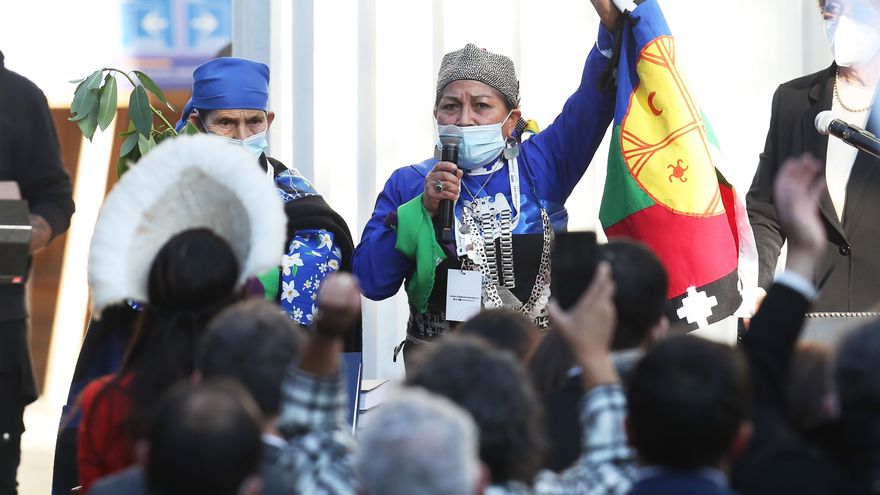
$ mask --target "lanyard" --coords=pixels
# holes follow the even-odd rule
[[[511,198],[513,203],[512,208],[516,215],[511,219],[510,228],[511,233],[517,227],[520,216],[522,199],[521,194],[520,179],[518,169],[518,157],[513,157],[507,161]],[[455,221],[456,248],[458,257],[465,256],[469,240],[468,235],[481,235],[477,232],[468,232],[469,228],[465,227],[466,232],[462,233],[463,227],[460,219],[456,216]],[[478,198],[471,198],[475,202]],[[459,201],[461,200],[461,196],[459,196]],[[463,205],[463,208],[468,207]]]

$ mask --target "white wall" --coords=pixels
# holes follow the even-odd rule
[[[471,42],[513,57],[519,71],[524,115],[548,125],[578,81],[585,55],[594,42],[598,20],[587,0],[244,0],[236,0],[235,53],[268,61],[272,68],[272,105],[279,115],[272,137],[273,154],[311,176],[330,204],[344,216],[358,238],[377,194],[392,170],[424,159],[431,153],[433,125],[431,114],[437,66],[443,54]],[[747,189],[764,142],[772,94],[779,83],[825,66],[830,60],[813,0],[661,0],[694,92],[717,131],[727,158],[729,177],[742,192]],[[66,82],[114,60],[119,47],[101,40],[118,38],[119,1],[0,0],[0,45],[9,67],[33,79],[58,106],[70,101],[73,86]],[[406,307],[400,295],[393,300],[367,306],[365,376],[392,376],[400,370],[390,362],[391,348],[402,339]],[[603,144],[586,176],[568,202],[572,229],[595,229],[608,145]]]

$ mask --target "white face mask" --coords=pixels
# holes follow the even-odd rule
[[[473,170],[486,166],[498,158],[504,149],[506,140],[503,136],[502,127],[512,113],[512,109],[503,120],[496,124],[460,127],[462,138],[459,148],[458,166],[465,170]],[[438,147],[440,147],[440,142],[438,137]]]
[[[263,131],[242,140],[219,136],[226,141],[232,144],[243,147],[259,158],[262,153],[268,148],[267,131]]]
[[[825,21],[825,35],[837,65],[843,67],[850,67],[867,63],[880,51],[880,34],[875,27],[857,22],[845,15],[842,15],[836,19]]]

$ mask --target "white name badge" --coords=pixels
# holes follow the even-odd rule
[[[451,321],[464,321],[480,312],[481,308],[482,282],[482,274],[476,271],[453,269],[449,269],[448,274],[446,305],[446,320]]]

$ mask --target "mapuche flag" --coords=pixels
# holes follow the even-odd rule
[[[616,104],[605,187],[600,212],[600,220],[608,238],[631,238],[649,245],[664,264],[669,277],[667,314],[673,322],[680,321],[695,330],[735,314],[743,301],[739,259],[754,249],[754,242],[742,201],[719,171],[720,153],[716,136],[688,88],[676,62],[675,42],[656,0],[647,0],[633,10],[624,21],[617,72]]]

